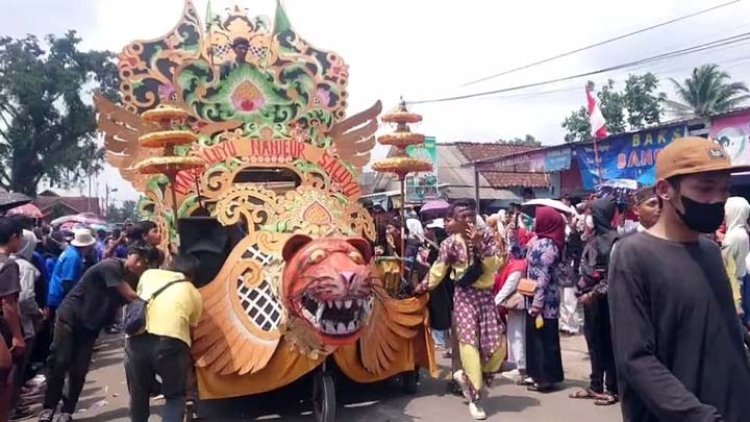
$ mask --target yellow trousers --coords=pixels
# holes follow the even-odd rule
[[[482,364],[479,350],[472,345],[464,344],[459,345],[460,356],[463,369],[472,385],[473,388],[478,392],[480,391],[483,383],[483,373],[493,374],[499,371],[506,354],[506,342],[503,337],[500,346],[486,363]]]

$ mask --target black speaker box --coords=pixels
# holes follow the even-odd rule
[[[198,274],[194,283],[197,287],[201,287],[209,283],[218,274],[231,251],[229,243],[229,229],[221,225],[216,219],[209,217],[190,217],[178,220],[178,231],[180,238],[180,252],[190,254],[197,258],[200,262]]]

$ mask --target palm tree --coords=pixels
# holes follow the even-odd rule
[[[725,71],[721,70],[717,64],[706,64],[694,69],[690,78],[685,79],[683,84],[671,78],[680,101],[667,101],[668,105],[681,117],[689,116],[707,118],[713,115],[726,112],[750,98],[748,87],[742,82],[731,82],[731,76]]]

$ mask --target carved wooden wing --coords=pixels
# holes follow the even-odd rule
[[[280,328],[284,321],[284,310],[274,287],[280,276],[283,262],[260,250],[252,237],[246,237],[234,249],[213,281],[200,289],[203,300],[203,314],[198,326],[193,332],[194,342],[192,350],[198,366],[222,375],[255,373],[263,369],[271,358],[281,338]]]
[[[105,156],[109,164],[117,168],[124,179],[132,183],[136,189],[143,190],[146,178],[133,170],[132,167],[141,160],[158,154],[154,149],[141,148],[138,142],[139,137],[149,131],[149,124],[142,120],[140,116],[130,112],[106,99],[101,93],[95,93],[94,102],[99,114],[98,119],[99,128],[105,135]]]
[[[405,352],[398,349],[404,345],[403,341],[414,338],[424,322],[424,307],[428,299],[428,295],[404,300],[394,300],[382,289],[375,289],[375,299],[371,319],[363,331],[360,341],[360,351],[363,366],[371,373],[378,374],[387,370],[399,358],[399,354]]]
[[[372,106],[366,110],[337,123],[333,126],[330,132],[336,151],[341,159],[361,169],[370,161],[370,153],[375,144],[375,133],[378,127],[378,123],[377,118],[382,110],[382,105],[379,100]]]

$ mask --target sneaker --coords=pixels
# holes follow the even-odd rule
[[[44,409],[38,416],[38,422],[52,422],[54,417],[54,410],[52,409]]]
[[[517,369],[514,370],[506,372],[502,372],[500,375],[501,377],[514,382],[522,378],[520,371]]]
[[[70,413],[62,413],[58,418],[56,421],[57,422],[73,422],[74,419]]]
[[[486,413],[482,407],[480,406],[475,402],[470,402],[469,405],[469,410],[471,415],[473,419],[478,420],[485,420],[487,417]]]

